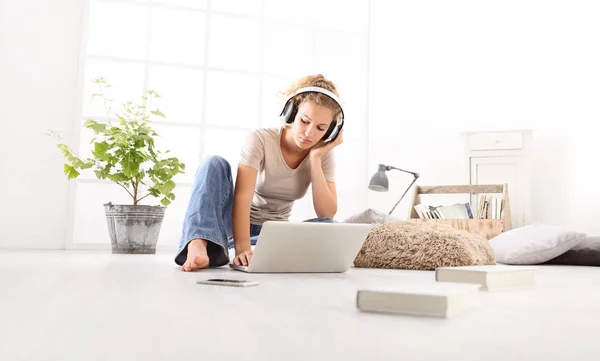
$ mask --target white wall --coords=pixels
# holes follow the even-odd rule
[[[600,194],[597,186],[599,145],[597,141],[600,93],[600,21],[600,3],[592,1],[551,2],[538,0],[491,2],[472,0],[422,2],[371,0],[371,32],[370,137],[369,168],[375,171],[377,163],[385,163],[421,173],[418,184],[468,184],[466,162],[459,133],[465,131],[513,129],[532,129],[534,138],[533,166],[531,170],[533,221],[564,225],[600,235],[600,225],[596,220]],[[369,193],[368,202],[370,207],[388,211],[412,178],[401,173],[389,173],[393,193]],[[411,198],[409,193],[393,214],[406,217]]]
[[[0,4],[0,180],[1,199],[0,214],[0,248],[37,248],[41,249],[64,248],[68,184],[62,172],[62,156],[51,138],[44,135],[48,128],[60,131],[67,139],[72,135],[73,113],[76,108],[73,100],[77,98],[77,76],[81,10],[80,0],[27,0],[2,0]]]
[[[465,166],[458,134],[463,131],[530,128],[534,130],[533,205],[534,220],[567,225],[600,235],[600,226],[594,224],[600,197],[596,186],[598,145],[600,84],[600,49],[598,43],[600,8],[592,1],[551,2],[536,0],[514,1],[497,3],[474,1],[436,1],[418,2],[371,0],[371,26],[370,141],[369,168],[375,171],[377,163],[385,163],[420,172],[419,184],[466,183]],[[0,248],[63,248],[66,234],[68,184],[62,172],[63,160],[52,140],[43,134],[49,127],[59,131],[69,140],[77,129],[72,129],[78,99],[77,78],[81,3],[77,0],[0,0],[0,180],[1,208]],[[389,174],[394,189],[388,194],[369,193],[369,206],[388,211],[411,177],[398,172]],[[397,208],[395,215],[405,216],[411,194]]]
[[[76,240],[85,248],[103,242],[100,246],[109,246],[101,204],[106,202],[106,192],[96,192],[93,182],[68,182],[63,173],[64,159],[55,145],[55,141],[44,134],[49,129],[59,131],[67,143],[77,151],[83,89],[92,77],[85,70],[85,51],[81,51],[82,29],[99,31],[82,22],[85,0],[0,0],[0,168],[2,172],[0,183],[2,205],[0,209],[0,248],[58,249],[79,247]],[[263,43],[265,55],[275,55],[260,68],[264,70],[263,90],[266,101],[255,108],[271,109],[270,96],[285,78],[301,76],[310,68],[312,73],[321,72],[335,80],[346,99],[356,99],[347,110],[349,116],[365,121],[366,107],[366,60],[367,0],[345,5],[346,16],[331,20],[327,14],[338,14],[334,1],[321,4],[321,12],[299,15],[295,21],[280,23],[281,13],[288,13],[293,4],[282,5],[278,2],[264,2],[262,6],[271,32]],[[361,175],[340,181],[348,190],[338,187],[340,202],[344,207],[337,215],[342,218],[364,207],[366,193],[364,183],[365,160],[358,171],[347,164],[364,155],[366,124],[356,125],[345,132],[349,152],[340,155],[340,175]],[[187,194],[184,185],[179,184],[178,202],[182,207],[170,207],[161,235],[168,247],[177,245],[182,219],[176,212],[184,213]],[[312,34],[304,39],[314,51],[299,56],[278,54],[279,34],[286,34],[289,27],[296,36]],[[213,138],[205,144],[195,144],[201,151],[188,152],[182,157],[192,174],[198,153],[215,154],[236,154],[224,148]],[[213,9],[235,13],[256,10],[257,2],[251,2],[250,8],[212,1]],[[311,217],[309,197],[299,202],[295,216],[303,218]],[[227,60],[236,55],[239,47],[222,46],[221,57]],[[180,140],[180,134],[169,130],[164,122],[158,131]],[[130,40],[122,30],[106,32],[109,45],[113,34]],[[221,42],[235,43],[228,32],[222,32]],[[96,56],[118,58],[124,54],[96,54]],[[230,63],[215,67],[222,70],[239,65]],[[230,134],[243,135],[244,129],[233,129]],[[205,134],[224,134],[223,130],[215,126],[215,132]],[[188,137],[193,139],[193,132],[201,130],[196,126]],[[156,23],[162,26],[166,23],[160,17]],[[180,122],[176,127],[183,129],[188,125]],[[175,95],[185,93],[189,88],[184,88]],[[260,74],[254,73],[245,78],[254,78]],[[226,24],[227,16],[218,16]],[[113,26],[100,17],[105,26]],[[180,78],[165,85],[177,84]],[[245,23],[248,18],[240,17],[240,22]],[[100,41],[101,49],[108,44]],[[120,43],[116,41],[115,48],[120,49]],[[166,49],[167,54],[177,53]],[[226,93],[210,92],[217,95]]]

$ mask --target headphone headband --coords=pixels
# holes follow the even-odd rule
[[[320,93],[326,95],[336,102],[340,108],[342,117],[341,121],[343,122],[344,118],[344,111],[343,107],[342,102],[335,94],[327,89],[320,87],[312,86],[303,87],[298,89],[291,94],[286,97],[284,104],[288,103],[290,99],[301,93],[314,92]]]

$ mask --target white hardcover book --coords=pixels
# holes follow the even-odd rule
[[[481,286],[472,284],[427,282],[416,284],[406,284],[388,288],[382,288],[362,289],[358,290],[356,300],[358,309],[365,312],[386,313],[448,318],[466,310],[473,308],[479,304],[480,300],[479,290]]]
[[[503,201],[503,199],[498,199],[497,204],[496,213],[499,219],[502,218],[501,213]]]
[[[535,284],[535,267],[525,266],[495,265],[486,265],[482,266],[439,267],[435,271],[435,278],[437,282],[465,283],[481,285],[482,289],[487,291],[533,287]]]
[[[415,205],[414,208],[419,217],[419,218],[424,219],[426,218],[423,212],[423,208],[422,204],[417,204],[419,205]]]
[[[437,209],[446,219],[470,219],[465,203],[460,204],[456,204],[449,206],[444,206]]]

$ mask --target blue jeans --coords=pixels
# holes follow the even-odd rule
[[[234,191],[231,167],[227,160],[219,156],[209,156],[203,160],[196,172],[190,199],[184,220],[181,239],[175,261],[180,266],[184,264],[187,258],[187,247],[189,242],[194,239],[200,238],[207,241],[207,251],[210,261],[209,266],[219,267],[230,263],[228,248],[235,248],[232,233],[232,214],[234,195]],[[262,225],[250,224],[251,245],[256,245]],[[328,218],[314,218],[305,221],[314,222],[336,222]]]

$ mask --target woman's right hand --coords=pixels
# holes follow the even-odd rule
[[[241,254],[236,255],[233,261],[234,265],[238,266],[242,265],[247,267],[249,263],[253,253],[252,250],[248,250],[240,253]]]

